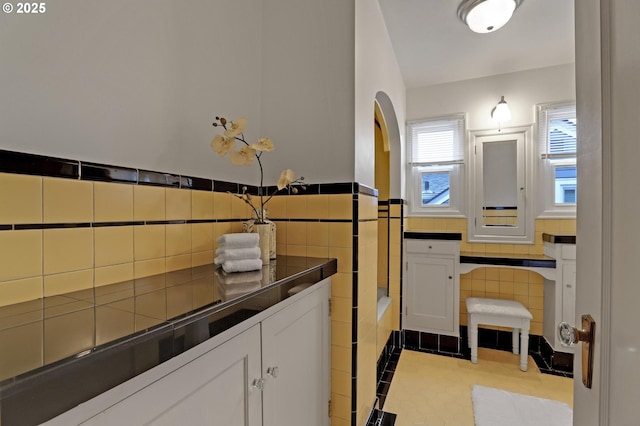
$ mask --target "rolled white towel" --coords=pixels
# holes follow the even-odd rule
[[[262,259],[244,259],[242,260],[228,260],[223,262],[222,265],[224,272],[241,272],[252,271],[257,270],[262,268]]]
[[[227,260],[232,260],[253,259],[260,258],[261,252],[259,247],[250,247],[248,248],[241,248],[235,249],[219,248],[215,251],[217,256],[215,260],[215,264],[221,264]]]
[[[224,234],[217,239],[218,246],[222,246],[226,249],[247,248],[254,247],[258,246],[259,239],[259,235],[256,233],[234,233],[230,234]]]

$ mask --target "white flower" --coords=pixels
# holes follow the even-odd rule
[[[293,170],[291,169],[287,169],[283,170],[278,180],[277,186],[278,190],[282,190],[283,189],[292,183],[295,179],[295,175]]]
[[[254,159],[256,155],[256,151],[252,148],[245,146],[240,149],[239,151],[235,151],[231,152],[230,157],[232,164],[239,165],[248,165],[252,164]]]
[[[239,120],[232,121],[228,129],[224,131],[225,136],[230,137],[228,138],[233,138],[243,133],[245,129],[248,121],[244,118],[237,119]]]
[[[221,135],[216,135],[211,142],[211,146],[212,150],[222,156],[226,155],[232,148],[234,143],[234,140]]]
[[[267,137],[263,138],[261,138],[255,143],[249,146],[257,151],[263,151],[270,152],[274,150],[275,149],[271,139]]]

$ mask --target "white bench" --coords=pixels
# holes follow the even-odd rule
[[[527,372],[528,358],[528,345],[531,314],[521,303],[515,301],[485,298],[480,298],[473,297],[465,299],[468,315],[468,343],[471,350],[471,363],[477,363],[478,349],[478,324],[509,327],[513,328],[512,341],[512,352],[517,355],[520,351],[520,369]],[[518,336],[520,332],[520,346],[518,343]]]

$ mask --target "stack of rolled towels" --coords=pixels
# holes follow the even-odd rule
[[[256,233],[234,233],[230,234],[224,234],[217,239],[218,246],[214,263],[221,266],[224,272],[229,273],[238,272],[242,272],[258,270],[262,268],[261,252],[259,246],[259,235]]]

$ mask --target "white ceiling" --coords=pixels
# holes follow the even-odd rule
[[[407,88],[411,88],[570,63],[575,62],[574,47],[574,0],[524,0],[511,19],[503,28],[488,34],[475,34],[457,16],[457,9],[462,0],[378,0],[380,4],[397,59]]]

